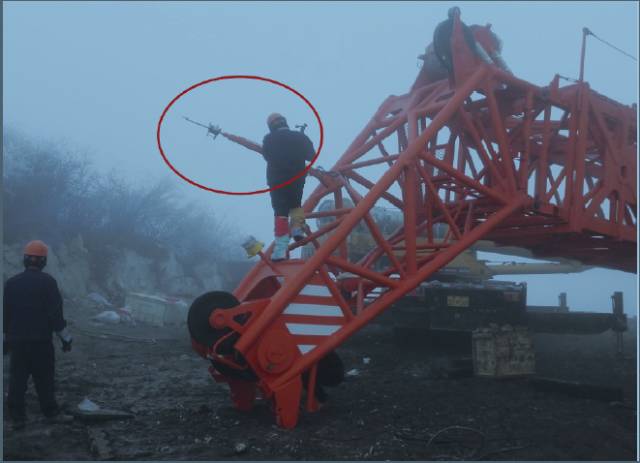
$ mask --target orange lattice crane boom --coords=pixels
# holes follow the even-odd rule
[[[237,407],[250,408],[257,390],[273,401],[278,423],[288,428],[296,425],[303,388],[302,374],[308,374],[307,411],[318,409],[313,393],[318,362],[387,308],[480,239],[528,249],[534,256],[568,258],[579,262],[632,272],[636,270],[637,180],[636,110],[594,92],[585,81],[561,87],[557,75],[548,87],[538,87],[478,57],[464,40],[460,18],[454,15],[451,39],[452,73],[446,78],[431,82],[416,81],[408,94],[388,97],[330,171],[311,170],[321,183],[303,205],[307,218],[330,217],[334,219],[317,230],[307,229],[307,238],[290,246],[290,251],[309,243],[316,247],[310,258],[271,262],[268,249],[232,294],[212,292],[196,301],[188,314],[194,349],[212,362],[214,378],[229,383]],[[360,223],[366,224],[376,245],[356,261],[349,260],[345,238]],[[402,210],[403,221],[391,235],[384,236],[370,213],[377,204]],[[327,197],[335,202],[335,210],[315,211],[318,204]],[[436,239],[434,230],[445,225],[448,232]]]

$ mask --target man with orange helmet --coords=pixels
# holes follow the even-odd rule
[[[267,117],[267,124],[270,131],[264,138],[262,146],[244,138],[224,132],[220,132],[226,138],[261,154],[267,162],[267,183],[271,189],[291,179],[304,170],[306,162],[313,159],[315,152],[312,141],[301,131],[294,131],[290,130],[285,117],[278,113],[273,113]],[[274,248],[271,255],[272,261],[286,260],[290,236],[297,241],[304,239],[304,213],[301,206],[305,177],[304,175],[287,185],[270,191],[271,201],[275,218],[274,230],[275,238]]]
[[[24,426],[25,420],[25,396],[29,375],[33,378],[42,413],[50,419],[60,415],[60,410],[54,395],[54,376],[55,362],[52,335],[54,331],[62,343],[62,352],[70,352],[72,343],[72,339],[66,328],[66,323],[64,319],[62,298],[55,279],[48,274],[42,271],[47,262],[48,246],[41,241],[37,240],[30,242],[25,246],[23,260],[25,271],[8,279],[4,288],[3,310],[5,347],[10,351],[10,375],[8,395],[8,411],[17,428]]]

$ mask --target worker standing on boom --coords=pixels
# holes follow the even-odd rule
[[[273,113],[267,117],[267,124],[270,132],[264,137],[262,146],[245,138],[224,132],[220,132],[224,137],[261,154],[267,162],[267,182],[269,187],[273,188],[289,180],[304,170],[306,162],[312,160],[315,155],[313,144],[309,138],[301,131],[294,131],[290,130],[285,117],[278,113]],[[305,174],[290,184],[270,191],[271,201],[275,216],[274,223],[275,244],[270,258],[274,261],[286,260],[290,236],[297,241],[304,239],[304,213],[301,206],[305,177]]]
[[[25,396],[29,376],[32,376],[42,412],[48,418],[63,421],[72,418],[61,414],[54,396],[54,372],[55,368],[54,347],[52,343],[52,332],[56,333],[62,343],[62,350],[68,353],[71,349],[72,339],[66,328],[63,312],[62,299],[55,278],[42,271],[47,261],[48,247],[40,240],[28,242],[24,250],[23,264],[26,270],[7,280],[4,290],[3,313],[5,345],[10,352],[10,375],[8,393],[8,411],[16,429],[23,427],[25,423]]]

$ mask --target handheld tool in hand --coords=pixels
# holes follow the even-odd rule
[[[184,119],[194,124],[207,129],[207,136],[213,136],[214,140],[221,132],[221,128],[218,126],[214,125],[210,123],[209,124],[208,126],[206,125],[193,120],[185,116],[183,116]]]

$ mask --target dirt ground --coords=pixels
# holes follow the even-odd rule
[[[259,402],[252,412],[242,413],[232,407],[226,386],[214,383],[207,371],[207,363],[191,351],[186,328],[90,324],[89,317],[96,313],[78,305],[68,304],[66,311],[75,338],[73,351],[65,355],[57,351],[58,400],[69,410],[86,397],[103,407],[127,411],[135,416],[131,419],[90,424],[78,419],[66,424],[48,424],[41,418],[32,386],[27,394],[29,419],[26,429],[15,432],[4,418],[4,460],[85,460],[90,459],[145,460],[425,460],[445,459],[522,460],[636,460],[636,330],[625,335],[625,358],[614,356],[614,338],[611,332],[595,336],[536,335],[537,375],[623,388],[625,400],[616,402],[578,398],[555,392],[541,392],[527,379],[500,380],[472,377],[453,378],[449,368],[453,360],[429,346],[417,344],[395,345],[390,327],[369,325],[339,350],[347,371],[357,369],[339,388],[329,389],[330,403],[314,415],[303,411],[298,425],[294,430],[278,429],[267,403]],[[5,403],[8,367],[5,356],[4,375]]]

